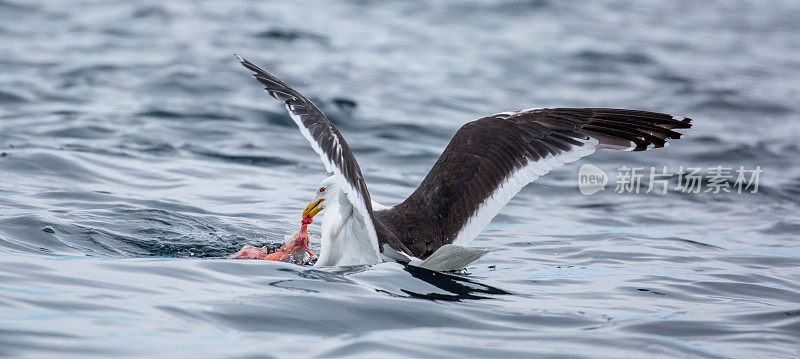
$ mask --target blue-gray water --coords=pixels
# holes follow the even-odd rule
[[[797,357],[800,353],[800,121],[800,6],[794,1],[649,1],[645,2],[477,1],[441,2],[345,1],[323,6],[316,2],[182,1],[40,1],[0,0],[0,356],[61,357],[334,357],[338,356],[487,357]],[[553,172],[522,191],[473,243],[492,251],[461,276],[449,277],[390,264],[353,268],[309,268],[283,263],[221,259],[246,244],[276,243],[299,226],[299,213],[325,175],[321,164],[278,103],[268,97],[233,57],[234,52],[262,65],[313,99],[339,127],[354,150],[376,201],[394,205],[413,191],[459,126],[480,116],[514,109],[554,106],[628,107],[691,116],[696,126],[669,148],[642,153],[601,152]],[[585,162],[613,172],[619,167],[762,167],[758,193],[615,194],[613,184],[593,197],[578,192],[577,170]]]

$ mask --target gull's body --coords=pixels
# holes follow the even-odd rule
[[[305,212],[324,210],[321,238],[321,252],[315,265],[324,266],[371,264],[390,260],[415,264],[438,270],[450,270],[462,268],[481,256],[485,251],[463,248],[494,218],[510,199],[526,185],[557,167],[591,154],[597,149],[639,151],[666,146],[669,139],[680,138],[681,134],[672,130],[691,128],[691,119],[644,111],[597,108],[533,109],[495,114],[468,123],[461,127],[421,184],[405,201],[392,207],[381,206],[372,201],[358,164],[343,137],[318,108],[298,92],[246,60],[239,58],[243,65],[254,72],[254,76],[265,86],[268,93],[284,103],[292,119],[317,153],[332,176],[323,181]]]
[[[322,221],[321,242],[321,250],[315,265],[320,266],[350,265],[359,264],[374,264],[381,261],[380,254],[376,251],[368,233],[362,216],[358,215],[353,205],[347,200],[347,196],[337,186],[334,177],[328,177],[321,185],[327,189],[326,193],[328,198],[324,201],[325,207]]]

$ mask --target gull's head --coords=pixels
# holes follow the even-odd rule
[[[312,200],[305,208],[303,212],[303,217],[313,218],[317,214],[326,208],[326,205],[333,203],[332,200],[336,200],[336,196],[338,195],[338,185],[333,176],[332,176],[325,179],[316,189],[315,194]]]

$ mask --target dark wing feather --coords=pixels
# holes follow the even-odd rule
[[[681,138],[681,134],[673,130],[691,128],[691,119],[657,113],[631,110],[596,108],[557,108],[528,110],[499,114],[479,119],[461,127],[415,192],[402,203],[389,210],[379,211],[375,214],[381,221],[394,228],[403,228],[393,232],[412,255],[425,258],[442,246],[462,237],[474,237],[522,186],[558,165],[575,160],[592,152],[589,147],[639,151],[655,147],[664,147],[669,139]],[[502,184],[514,175],[518,175],[522,171],[540,171],[513,180],[525,183],[510,183],[516,187],[508,193],[498,193]],[[478,219],[477,229],[464,230],[482,206],[497,207],[489,210],[488,218]]]
[[[336,128],[312,102],[295,90],[257,66],[236,55],[243,66],[252,71],[255,78],[265,86],[265,90],[273,97],[284,103],[292,118],[314,149],[320,156],[328,172],[332,172],[346,182],[342,187],[355,207],[365,218],[365,223],[375,240],[377,250],[377,235],[374,229],[374,219],[370,195],[358,164],[345,139]]]

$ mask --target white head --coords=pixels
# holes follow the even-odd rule
[[[325,209],[326,207],[335,205],[338,200],[339,186],[335,180],[334,176],[331,176],[322,181],[322,182],[317,188],[314,196],[311,202],[306,207],[303,212],[303,217],[310,217],[312,218],[318,213]]]

